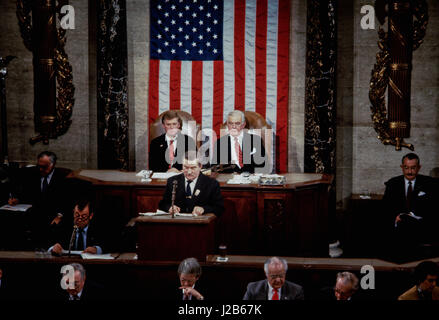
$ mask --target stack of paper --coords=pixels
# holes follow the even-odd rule
[[[139,213],[139,215],[144,216],[153,216],[164,215],[168,215],[170,214],[166,212],[161,210],[157,210],[156,212],[149,212],[143,213]]]
[[[0,210],[14,211],[21,212],[25,212],[30,208],[33,206],[30,204],[23,204],[11,205],[7,204],[1,207],[0,206]]]

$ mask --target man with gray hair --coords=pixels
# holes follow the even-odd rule
[[[336,300],[351,300],[355,294],[358,290],[359,286],[359,281],[357,277],[353,273],[349,272],[338,272],[336,279],[336,283],[334,288],[334,292]]]
[[[183,162],[183,173],[172,177],[168,179],[165,191],[162,199],[159,204],[159,209],[170,213],[174,210],[174,213],[191,213],[198,216],[207,213],[213,213],[217,216],[221,215],[224,209],[223,199],[218,181],[200,173],[202,166],[194,151],[190,151],[185,154]],[[174,205],[172,208],[172,192],[175,181],[176,183],[176,188]]]
[[[198,291],[200,291],[199,287],[195,288],[196,284],[200,277],[202,272],[201,267],[198,262],[196,258],[188,258],[183,260],[180,264],[178,268],[178,273],[180,284],[179,290],[177,296],[177,300],[204,300],[203,295]]]
[[[247,172],[252,173],[256,172],[265,173],[271,173],[271,166],[269,165],[262,139],[258,135],[250,134],[244,129],[246,125],[246,121],[244,113],[238,110],[234,110],[229,113],[227,119],[227,134],[220,138],[215,144],[213,153],[212,162],[213,165],[234,165],[234,167],[221,171],[224,172]]]
[[[249,283],[245,294],[243,300],[304,300],[304,293],[303,288],[299,285],[286,280],[286,273],[288,269],[288,265],[285,259],[277,257],[272,257],[267,260],[264,265],[264,269],[267,279]]]
[[[61,286],[65,291],[63,294],[63,300],[68,300],[73,301],[78,300],[82,301],[101,300],[105,300],[107,296],[104,289],[99,285],[89,280],[86,281],[86,271],[83,265],[78,263],[72,263],[62,267],[61,271],[63,275],[61,281]],[[72,279],[74,282],[72,285],[70,282]],[[69,273],[73,271],[73,276]]]

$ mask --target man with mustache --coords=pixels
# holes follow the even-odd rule
[[[437,213],[434,209],[434,201],[438,194],[437,182],[431,177],[418,174],[421,168],[419,157],[413,153],[408,153],[402,159],[401,169],[403,174],[399,176],[392,178],[385,183],[386,187],[383,199],[385,212],[384,213],[387,217],[387,230],[393,229],[394,236],[392,240],[395,241],[396,249],[404,254],[409,254],[410,248],[414,249],[417,245],[429,243],[436,241],[435,237],[436,233],[433,228],[438,220]]]

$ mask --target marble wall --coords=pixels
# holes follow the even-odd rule
[[[0,2],[0,19],[1,23],[0,42],[0,56],[14,55],[18,57],[10,64],[8,69],[9,73],[6,84],[7,90],[7,106],[8,128],[9,156],[10,161],[16,161],[22,163],[34,163],[38,153],[44,150],[54,151],[58,156],[59,165],[71,168],[90,167],[96,167],[96,119],[93,115],[92,108],[94,101],[90,101],[90,87],[89,70],[91,63],[89,52],[88,1],[79,1],[74,3],[76,29],[67,31],[67,41],[65,49],[73,69],[73,80],[75,88],[75,103],[72,118],[72,124],[67,133],[46,145],[39,143],[33,146],[28,143],[29,139],[35,135],[33,119],[33,77],[32,54],[25,47],[19,31],[18,21],[15,13],[16,7],[16,0],[5,0]]]
[[[339,17],[338,36],[339,40],[338,57],[338,86],[337,109],[338,113],[337,142],[337,196],[339,206],[346,202],[351,193],[360,193],[365,190],[374,193],[384,193],[384,182],[393,176],[401,174],[400,164],[402,156],[410,151],[406,149],[397,152],[393,146],[384,146],[378,138],[371,120],[370,104],[368,95],[371,71],[375,62],[375,56],[378,51],[377,43],[378,39],[377,31],[379,24],[375,18],[376,30],[363,30],[360,25],[362,15],[360,11],[363,5],[373,5],[374,1],[360,0],[354,1],[342,0],[339,6]],[[424,42],[413,54],[413,63],[411,97],[411,137],[405,140],[415,145],[415,151],[421,158],[421,173],[428,175],[433,168],[439,166],[439,20],[439,1],[429,0],[429,21]]]

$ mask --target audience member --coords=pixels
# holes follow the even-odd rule
[[[437,281],[439,273],[439,268],[436,262],[430,261],[423,261],[416,266],[414,271],[415,285],[411,288],[398,297],[398,300],[439,300],[439,289],[437,286]]]
[[[67,301],[83,301],[104,300],[108,298],[108,296],[105,292],[104,288],[96,283],[87,279],[86,275],[86,271],[82,264],[76,263],[71,263],[71,264],[64,266],[65,273],[63,276],[61,283],[64,283],[65,287],[60,296],[61,299]],[[72,269],[74,273],[74,285],[70,285],[70,273]]]
[[[288,267],[288,265],[285,259],[276,257],[272,257],[267,260],[264,265],[264,269],[267,279],[249,283],[247,287],[247,290],[243,298],[245,300],[304,300],[304,292],[302,286],[286,280],[286,274]]]
[[[174,211],[174,213],[192,213],[196,215],[201,215],[205,213],[213,213],[217,216],[221,215],[224,209],[223,199],[219,184],[216,180],[209,177],[203,174],[200,174],[202,165],[196,155],[196,152],[187,152],[184,158],[183,165],[183,174],[172,177],[168,179],[163,198],[159,204],[159,209],[168,212]],[[177,181],[174,206],[172,209],[172,193],[174,181]]]
[[[386,187],[383,199],[384,209],[384,215],[386,216],[387,226],[385,233],[385,242],[390,241],[391,245],[390,251],[394,252],[398,255],[407,255],[416,254],[419,250],[419,245],[437,242],[437,234],[435,227],[438,220],[437,214],[433,209],[435,204],[434,200],[438,195],[438,188],[433,178],[419,174],[421,167],[419,158],[415,153],[410,153],[403,156],[401,165],[402,175],[392,178],[385,183]]]
[[[341,272],[337,274],[335,287],[334,288],[334,295],[337,300],[355,300],[356,293],[358,292],[359,286],[359,281],[357,277],[353,273],[349,272]]]
[[[178,268],[178,273],[180,285],[178,289],[177,300],[204,300],[204,296],[201,294],[199,286],[197,282],[201,276],[202,270],[196,258],[188,258],[183,260],[180,264]]]
[[[32,239],[36,247],[43,247],[47,245],[50,240],[52,234],[53,226],[59,226],[63,220],[66,210],[65,178],[68,172],[64,170],[56,168],[56,164],[57,158],[54,152],[44,151],[37,156],[37,166],[33,167],[26,167],[21,170],[18,185],[18,189],[8,201],[10,205],[15,205],[19,203],[32,204],[32,208],[29,215],[30,219],[30,227],[32,234]]]
[[[219,139],[214,146],[212,161],[211,165],[230,165],[234,164],[234,168],[225,169],[221,172],[247,172],[252,173],[256,172],[265,173],[271,173],[271,165],[267,162],[269,161],[266,155],[264,145],[261,137],[255,134],[249,134],[245,128],[246,122],[244,113],[238,110],[234,110],[228,114],[227,121],[227,125],[228,133]]]
[[[168,171],[177,172],[182,169],[183,159],[185,153],[190,150],[196,150],[196,145],[194,140],[190,137],[181,133],[182,125],[182,120],[176,112],[170,109],[169,111],[165,112],[161,120],[165,133],[153,139],[150,144],[149,155],[149,169],[155,172],[164,172]]]

